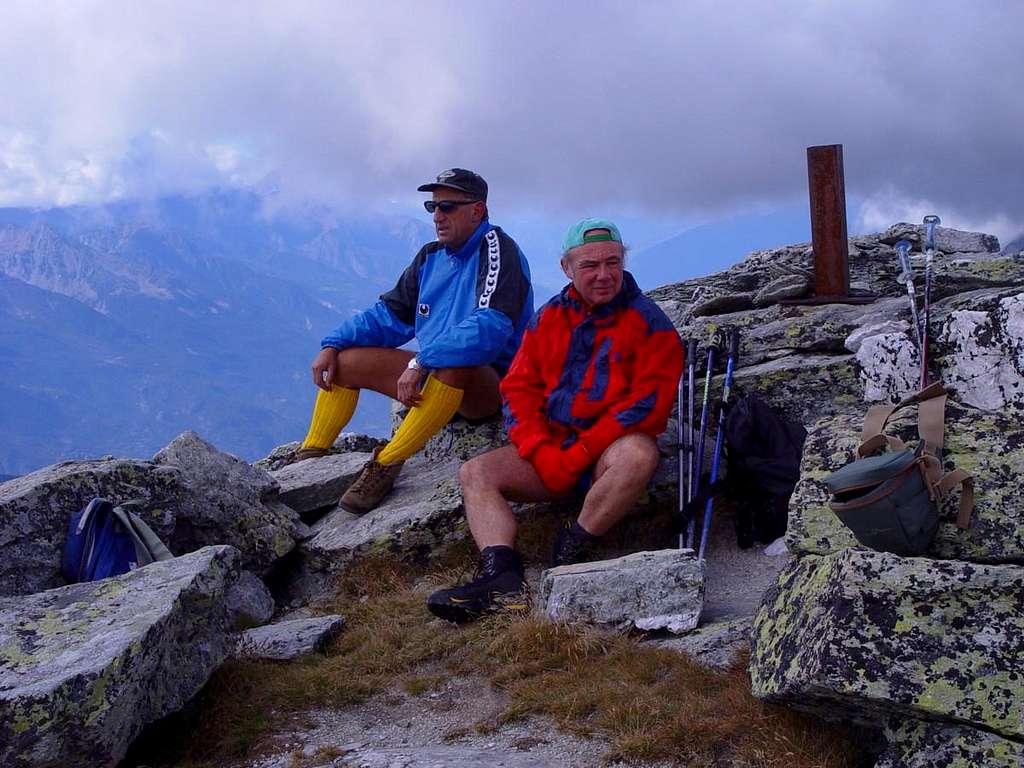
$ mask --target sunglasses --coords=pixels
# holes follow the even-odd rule
[[[425,208],[428,213],[433,213],[438,209],[445,214],[450,213],[460,206],[471,205],[481,201],[474,200],[468,201],[438,201],[428,200],[423,202]]]

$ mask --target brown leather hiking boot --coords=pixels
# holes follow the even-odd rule
[[[319,458],[328,455],[328,449],[314,448],[299,448],[285,459],[281,466],[286,466],[310,458]]]
[[[374,450],[373,457],[365,465],[360,475],[339,500],[339,504],[346,510],[355,514],[364,514],[376,508],[391,491],[404,463],[400,462],[388,465],[381,464],[376,459],[383,446]]]

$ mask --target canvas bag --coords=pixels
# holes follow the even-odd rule
[[[940,501],[958,484],[962,486],[957,526],[963,530],[968,527],[974,503],[972,477],[959,468],[943,475],[941,456],[944,440],[944,421],[947,393],[940,383],[935,383],[895,405],[875,405],[867,412],[861,443],[857,450],[857,459],[823,479],[831,493],[830,508],[853,533],[860,543],[873,549],[905,556],[921,555],[928,549],[938,528]],[[918,429],[920,440],[915,449],[909,449],[900,439],[883,434],[887,423],[894,413],[913,404],[918,405]]]
[[[139,506],[140,502],[132,501],[116,507],[108,500],[98,497],[91,500],[85,508],[71,517],[62,557],[62,575],[68,583],[93,581],[125,573],[158,560],[167,560],[174,557],[152,530],[131,508]]]

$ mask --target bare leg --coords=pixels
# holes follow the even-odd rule
[[[334,381],[336,385],[357,389],[367,388],[397,400],[397,380],[405,370],[414,353],[408,350],[374,347],[351,347],[338,352],[338,363]],[[458,412],[466,418],[476,419],[494,415],[500,408],[499,379],[495,370],[489,366],[477,366],[434,370],[434,376],[447,385],[464,390],[463,399]]]
[[[578,520],[579,525],[594,536],[601,536],[609,530],[629,512],[642,494],[659,461],[659,454],[655,440],[648,435],[636,433],[622,437],[609,446],[598,460],[595,469],[595,481],[585,498]]]
[[[514,547],[516,531],[516,520],[508,501],[549,501],[560,497],[548,491],[530,463],[519,456],[514,446],[505,446],[478,456],[463,464],[458,474],[462,485],[467,518],[472,535],[479,549],[499,545]]]

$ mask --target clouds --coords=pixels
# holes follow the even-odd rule
[[[0,204],[59,203],[251,181],[271,172],[288,195],[337,202],[408,197],[416,184],[451,164],[478,168],[491,182],[495,205],[574,211],[629,204],[656,213],[715,214],[806,197],[805,147],[820,143],[844,143],[847,187],[881,217],[898,201],[922,201],[973,221],[1003,220],[1024,225],[1024,151],[1019,137],[1024,120],[1024,70],[1017,54],[1024,7],[1010,4],[792,2],[777,3],[546,4],[305,3],[287,13],[277,4],[58,4],[41,13],[35,5],[5,4],[0,21],[0,66],[13,76],[0,110]]]

